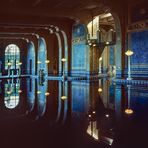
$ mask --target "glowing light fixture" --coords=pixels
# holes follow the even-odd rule
[[[18,90],[18,93],[22,93],[22,90]]]
[[[37,94],[41,94],[41,91],[37,91]]]
[[[133,114],[133,110],[129,108],[127,109],[125,109],[125,113],[128,114]]]
[[[100,88],[99,87],[98,92],[102,92],[102,88]]]
[[[47,92],[46,91],[45,96],[49,96],[49,94],[51,93]]]
[[[96,114],[96,111],[91,112],[94,114]]]
[[[66,62],[66,58],[62,58],[61,60],[62,62]]]
[[[10,90],[11,91],[7,91],[7,94],[11,94],[12,91]]]
[[[67,98],[67,96],[62,96],[61,98],[62,100],[66,100]]]
[[[102,61],[102,57],[101,58],[100,56],[99,61]]]
[[[128,57],[128,75],[127,80],[132,80],[131,75],[130,62],[130,56],[133,55],[134,52],[132,50],[128,49],[125,53]]]
[[[7,65],[10,66],[13,64],[10,62],[9,61]]]
[[[47,63],[47,64],[51,62],[48,60],[46,60],[45,63]]]

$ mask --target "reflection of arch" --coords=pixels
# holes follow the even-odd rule
[[[6,47],[5,52],[5,69],[8,69],[8,66],[11,65],[10,68],[11,69],[18,69],[19,67],[18,63],[20,62],[20,50],[18,46],[14,44],[10,44]]]
[[[43,116],[46,110],[46,95],[45,94],[47,90],[48,85],[46,84],[49,82],[45,81],[42,85],[39,84],[39,80],[38,83],[38,87],[37,85],[38,90],[37,88],[38,92],[37,90],[38,94],[37,95],[37,100],[38,112],[38,116],[41,117]]]
[[[68,93],[68,85],[67,87],[68,83],[67,82],[63,82],[59,81],[59,90],[58,103],[58,107],[57,116],[55,122],[56,123],[60,122],[63,123],[65,122],[67,118],[68,108],[68,99],[67,101]],[[61,97],[64,96],[67,98],[64,100],[62,100]]]
[[[35,47],[33,42],[29,42],[28,44],[28,48],[27,61],[27,73],[31,75],[35,75]]]
[[[43,70],[46,75],[47,73],[47,66],[46,62],[47,58],[47,51],[45,39],[42,37],[40,37],[38,43],[39,41],[38,52],[38,58],[37,65],[38,63],[37,68],[37,72],[39,75],[39,71],[42,70]]]
[[[18,106],[20,97],[19,96],[20,83],[7,83],[9,84],[5,84],[5,94],[4,101],[6,108],[11,109],[13,109],[17,107]]]
[[[34,108],[35,102],[35,79],[27,79],[27,99],[29,110],[30,113]]]

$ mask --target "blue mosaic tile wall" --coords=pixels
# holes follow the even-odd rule
[[[131,57],[131,66],[133,75],[141,76],[144,75],[147,77],[148,73],[148,31],[140,31],[142,32],[137,32],[131,33],[131,49],[132,49],[134,53]]]
[[[74,76],[84,76],[88,73],[89,69],[89,63],[88,65],[89,61],[89,50],[86,44],[86,39],[87,31],[84,25],[80,24],[78,24],[73,26],[72,35],[72,50],[71,54],[72,60],[71,66],[72,64],[71,75]]]

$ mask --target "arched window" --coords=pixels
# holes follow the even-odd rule
[[[10,66],[10,69],[18,69],[19,68],[20,56],[20,50],[18,46],[14,44],[11,44],[7,46],[5,50],[5,69],[8,69],[8,66]]]

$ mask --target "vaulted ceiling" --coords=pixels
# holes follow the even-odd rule
[[[0,18],[4,19],[9,19],[14,17],[17,18],[23,18],[23,19],[27,18],[34,19],[34,21],[39,19],[42,18],[46,18],[50,19],[55,18],[67,18],[77,20],[83,20],[81,21],[90,20],[92,17],[92,15],[98,14],[108,10],[108,7],[107,7],[109,0],[1,0],[0,5]],[[118,1],[116,0],[110,0],[113,2]]]

